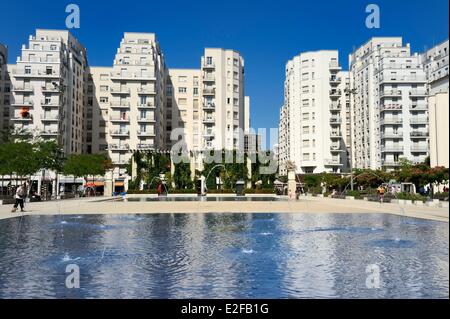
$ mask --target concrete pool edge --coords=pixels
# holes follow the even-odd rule
[[[449,212],[448,208],[408,206],[404,206],[397,204],[369,202],[323,198],[305,197],[298,201],[276,201],[210,202],[195,201],[177,202],[132,202],[110,201],[99,201],[99,199],[82,199],[52,202],[36,203],[28,203],[26,207],[27,212],[22,215],[26,216],[49,215],[104,215],[127,214],[157,214],[172,213],[176,214],[189,213],[269,213],[314,214],[361,214],[368,213],[389,214],[445,222],[449,223]],[[11,205],[0,206],[0,220],[19,217],[21,213],[10,213]]]

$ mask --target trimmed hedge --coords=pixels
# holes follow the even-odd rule
[[[246,189],[245,192],[245,194],[275,194],[275,190],[273,189]]]

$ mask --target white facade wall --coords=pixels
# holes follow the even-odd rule
[[[319,51],[303,53],[287,63],[286,70],[285,93],[285,101],[280,118],[280,143],[279,147],[280,157],[280,168],[281,174],[285,173],[287,160],[295,162],[299,174],[330,172],[340,173],[348,170],[347,159],[347,149],[344,132],[346,132],[345,94],[347,73],[341,71],[339,64],[337,51]]]
[[[13,94],[10,113],[12,126],[16,132],[28,133],[46,140],[55,140],[62,144],[65,154],[81,153],[83,141],[83,115],[86,83],[85,83],[87,63],[85,49],[68,31],[50,30],[38,30],[35,36],[30,36],[28,46],[23,45],[21,55],[17,60],[17,65],[11,66],[12,72],[11,78]]]
[[[9,116],[10,92],[9,77],[7,65],[8,61],[8,50],[6,46],[0,43],[0,131],[9,127]]]
[[[430,123],[429,121],[430,139],[430,163],[432,167],[440,166],[449,167],[449,76],[449,41],[447,40],[425,52],[421,57],[428,80],[428,89],[429,95],[428,100]]]
[[[409,43],[405,47],[402,43],[402,38],[374,38],[358,49],[350,57],[350,78],[351,88],[356,91],[351,98],[353,150],[353,168],[385,169],[390,170],[398,167],[402,158],[409,160],[415,163],[423,162],[429,153],[428,140],[428,114],[426,84],[426,77],[421,64],[419,55],[411,55]]]

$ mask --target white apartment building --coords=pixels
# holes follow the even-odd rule
[[[430,163],[432,167],[440,166],[449,167],[449,41],[447,40],[425,52],[421,57],[428,80],[428,89],[429,95],[428,99],[429,115],[430,145]]]
[[[85,79],[87,67],[86,50],[68,31],[50,30],[44,30],[38,29],[35,36],[30,36],[28,46],[22,45],[21,56],[17,58],[17,64],[9,66],[12,70],[11,79],[13,96],[11,101],[10,118],[13,129],[19,133],[25,133],[48,140],[57,140],[62,146],[65,154],[81,153],[83,149],[83,122],[85,83]]]
[[[350,55],[350,84],[353,92],[351,97],[352,125],[352,162],[354,168],[381,169],[391,170],[397,168],[402,158],[409,160],[416,163],[423,162],[429,153],[428,136],[428,113],[426,84],[427,80],[418,54],[411,55],[410,44],[403,45],[401,37],[383,38],[373,38]]]
[[[164,121],[165,85],[167,74],[164,58],[154,33],[125,33],[116,54],[113,67],[90,67],[86,103],[85,130],[85,152],[92,153],[107,152],[113,163],[116,167],[113,174],[114,185],[126,186],[127,179],[125,166],[131,158],[133,151],[144,150],[165,150],[164,137]]]
[[[203,149],[226,149],[230,150],[237,149],[243,150],[244,146],[244,133],[247,128],[245,126],[245,99],[244,76],[244,60],[237,51],[213,48],[206,48],[201,61],[202,116],[201,135]]]
[[[287,175],[286,166],[287,161],[293,161],[296,165],[298,174],[330,172],[339,173],[348,171],[347,144],[347,127],[348,123],[346,114],[348,98],[346,94],[348,73],[342,71],[338,61],[339,57],[337,51],[324,51],[302,53],[287,63],[286,69],[285,92],[285,101],[280,114],[279,137],[279,152],[280,174]]]
[[[7,129],[9,126],[9,112],[10,96],[9,98],[10,93],[9,76],[7,69],[8,50],[6,46],[0,43],[0,130]]]

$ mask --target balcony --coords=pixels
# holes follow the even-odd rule
[[[382,162],[382,166],[387,167],[398,167],[400,166],[400,162],[398,162],[390,160],[383,160]]]
[[[215,63],[213,62],[209,63],[205,61],[203,64],[203,68],[206,69],[215,69]]]
[[[203,108],[206,112],[207,110],[211,111],[215,111],[215,103],[205,103],[203,107]]]
[[[428,105],[424,103],[425,104],[412,104],[409,109],[411,111],[428,111]]]
[[[340,144],[332,144],[330,147],[331,152],[343,152],[345,151],[341,148]]]
[[[381,118],[380,125],[401,125],[403,124],[403,120],[400,118],[384,118],[386,119],[382,119]]]
[[[385,104],[380,106],[380,112],[395,111],[402,111],[402,105],[400,104]]]
[[[29,115],[22,115],[16,116],[12,118],[11,117],[11,121],[16,122],[32,122],[33,120],[33,116],[28,114]]]
[[[127,116],[110,116],[110,120],[111,122],[124,123],[128,123],[130,122],[130,118]]]
[[[42,92],[45,93],[61,93],[60,88],[53,86],[42,86]]]
[[[410,138],[413,139],[422,139],[427,138],[429,137],[429,133],[428,132],[420,131],[412,131],[410,134]]]
[[[45,116],[41,116],[41,121],[44,122],[58,122],[60,118],[59,119],[59,115],[43,115]]]
[[[130,150],[130,146],[127,144],[110,144],[108,147],[109,150],[114,152],[115,151],[128,151]]]
[[[428,95],[426,90],[411,90],[409,93],[410,97],[426,97]]]
[[[130,88],[120,87],[111,87],[111,94],[116,95],[129,95],[130,93]]]
[[[203,81],[206,82],[215,82],[215,76],[213,75],[206,75],[208,76],[204,76]]]
[[[207,138],[215,137],[214,131],[212,130],[206,130],[203,135],[206,139]]]
[[[428,124],[428,118],[411,118],[410,120],[410,124],[413,125],[424,125]]]
[[[130,133],[128,130],[111,130],[110,133],[111,136],[116,137],[129,137]]]
[[[342,68],[337,61],[333,61],[329,63],[329,69],[331,70],[338,71],[342,70]]]
[[[204,118],[203,121],[204,124],[215,124],[215,119],[211,117],[209,118]]]
[[[341,159],[326,159],[324,160],[325,166],[343,166],[343,165],[340,160]]]
[[[44,107],[57,107],[61,106],[60,101],[50,100],[41,100],[41,106]]]
[[[330,137],[333,138],[342,138],[342,136],[341,132],[331,132]]]
[[[330,97],[335,98],[340,98],[342,94],[341,90],[331,90],[330,93]]]
[[[109,103],[111,107],[112,108],[129,109],[130,107],[130,102],[128,101],[113,101]]]
[[[141,88],[138,90],[138,94],[141,95],[156,95],[156,91],[155,88],[151,87],[153,88]]]
[[[138,103],[137,107],[140,109],[155,109],[156,107],[154,103],[155,102],[149,102],[145,103]]]
[[[215,95],[216,91],[216,89],[214,88],[204,88],[203,91],[203,95],[208,96],[210,96]]]
[[[155,116],[138,116],[138,122],[147,123],[155,123],[156,121],[157,120],[153,117]]]
[[[385,133],[381,133],[381,139],[403,139],[403,133],[386,132]]]
[[[40,133],[41,136],[46,137],[57,137],[58,135],[58,131],[56,130],[45,130]]]
[[[154,137],[156,136],[154,131],[138,131],[137,133],[138,137]]]
[[[11,106],[16,107],[29,107],[29,108],[34,106],[34,102],[30,100],[31,101],[15,101],[11,103]]]
[[[13,69],[13,73],[16,78],[60,78],[62,74],[58,71],[50,71],[52,72],[45,70],[31,70],[17,69]]]
[[[138,144],[137,147],[137,149],[142,151],[145,150],[154,150],[154,144]]]
[[[330,110],[333,111],[341,111],[342,109],[342,105],[340,104],[331,104],[330,106]]]
[[[29,85],[25,85],[27,86],[14,86],[13,89],[16,93],[33,93],[35,88]]]
[[[156,81],[156,78],[154,73],[150,72],[141,72],[137,73],[129,72],[115,72],[111,73],[111,80],[122,80],[127,81],[125,80],[132,81]]]
[[[391,75],[383,76],[380,76],[380,84],[387,83],[427,83],[427,80],[425,76],[407,76]]]
[[[391,97],[401,97],[402,95],[402,91],[400,90],[385,90],[380,92],[380,98]]]
[[[332,76],[330,78],[330,83],[336,85],[340,84],[342,81],[342,79],[340,77]]]
[[[393,153],[402,153],[404,151],[404,147],[400,145],[389,145],[387,146],[382,146],[381,150],[382,152]]]
[[[411,145],[410,151],[413,153],[427,153],[429,150],[428,146],[424,145],[417,146],[413,145],[412,147]]]
[[[342,123],[342,119],[339,117],[331,117],[330,120],[330,124],[338,125]]]

